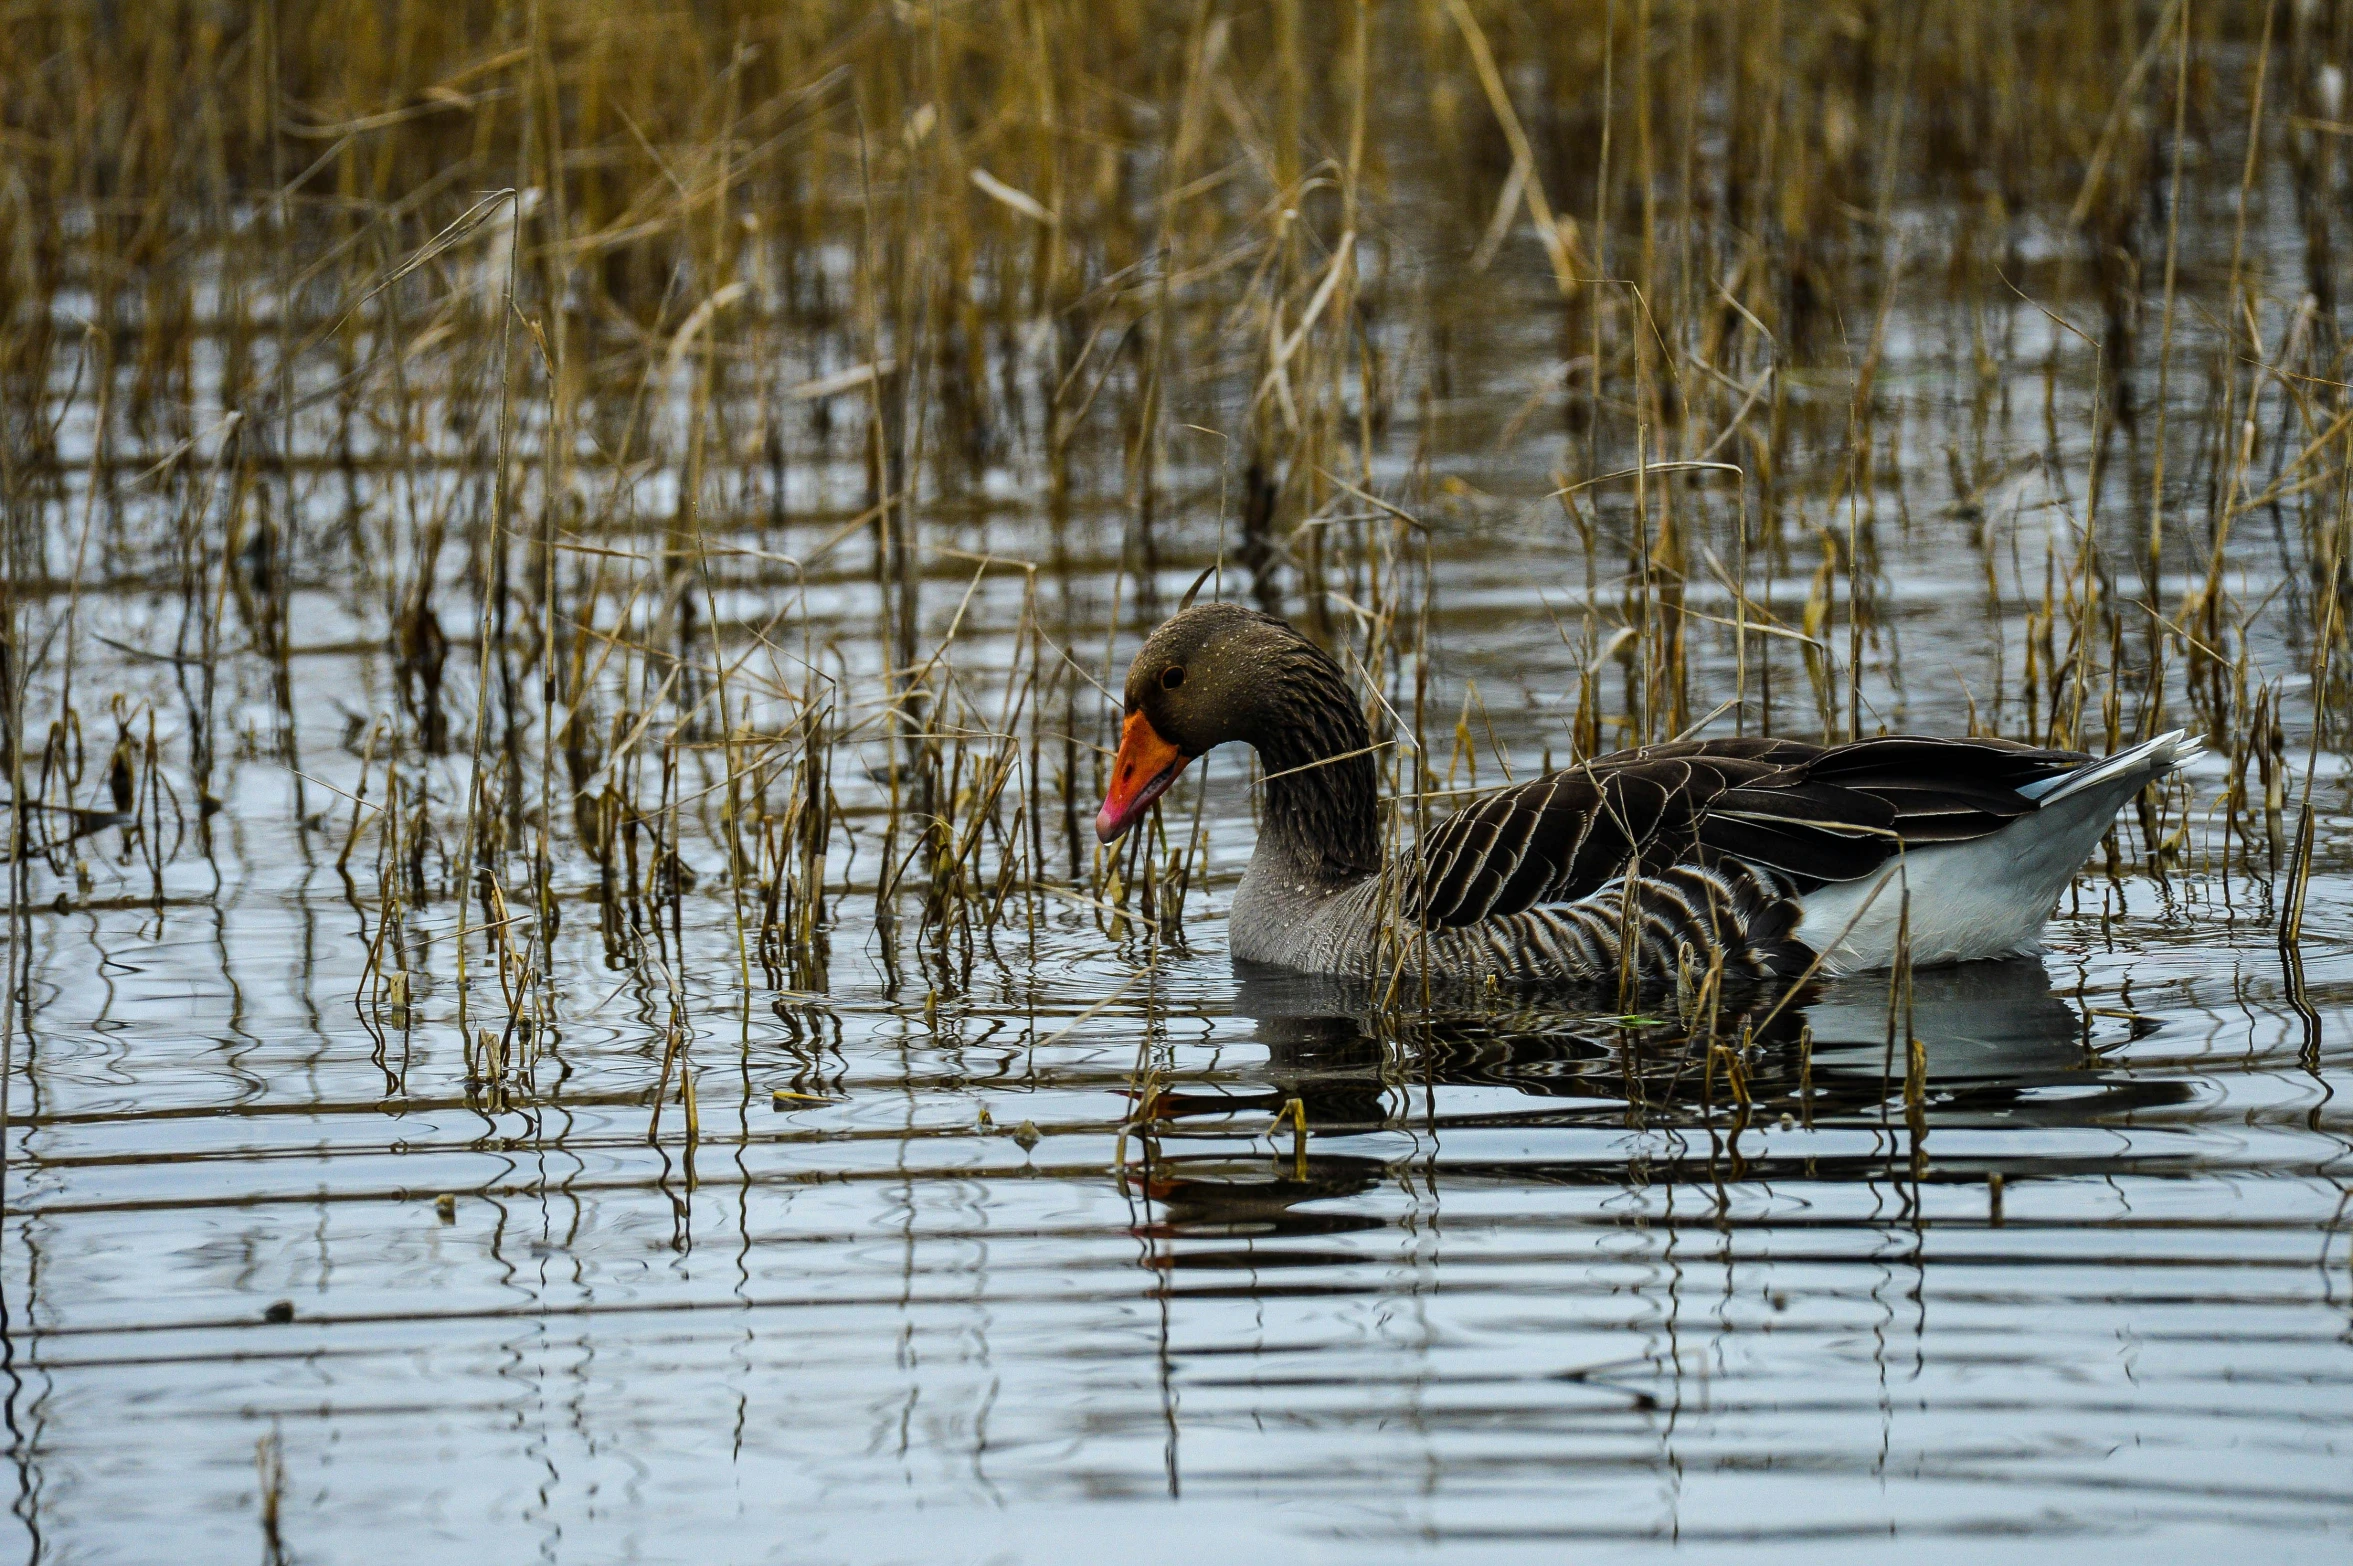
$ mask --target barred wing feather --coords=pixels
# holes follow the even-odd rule
[[[1826,747],[1770,738],[1687,742],[1618,753],[1480,798],[1435,828],[1425,846],[1408,911],[1434,927],[1460,927],[1591,896],[1637,862],[1647,872],[1730,860],[1774,871],[1798,890],[1867,875],[1903,847],[1965,841],[1988,835],[2038,807],[2023,788],[2080,767],[2086,756],[1994,740],[1945,740],[1895,736]]]

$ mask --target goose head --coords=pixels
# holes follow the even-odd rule
[[[1285,755],[1302,738],[1330,730],[1332,704],[1360,726],[1342,673],[1330,657],[1279,619],[1231,604],[1211,603],[1182,610],[1155,630],[1131,664],[1124,691],[1124,725],[1106,796],[1095,823],[1099,839],[1110,844],[1130,829],[1194,759],[1227,742],[1250,743],[1265,756]]]

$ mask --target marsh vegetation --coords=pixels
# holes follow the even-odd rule
[[[2349,1271],[2345,1117],[2353,408],[2344,321],[2353,8],[2339,1],[1155,1],[38,3],[0,16],[0,524],[9,893],[0,1393],[27,1558],[150,1558],[198,1531],[282,1559],[365,1558],[375,1530],[429,1526],[498,1552],[772,1546],[779,1514],[816,1554],[1072,1553],[1134,1502],[1180,1497],[1192,1541],[1545,1551],[1572,1537],[1962,1540],[2039,1515],[2057,1536],[2342,1530]],[[1698,979],[1593,998],[1234,979],[1219,924],[1252,839],[1249,761],[1220,752],[1110,852],[1093,835],[1127,655],[1204,573],[1202,590],[1290,617],[1356,678],[1402,849],[1469,790],[1678,733],[1984,733],[2099,751],[2188,725],[2208,755],[2127,811],[2060,910],[2048,960],[1746,995]]]

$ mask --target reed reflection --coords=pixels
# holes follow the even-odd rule
[[[2187,1083],[2138,1079],[2095,1049],[2091,1014],[2057,993],[2040,961],[2022,959],[1917,972],[1906,994],[1884,975],[1728,992],[1706,1010],[1666,989],[1646,993],[1630,1013],[1577,993],[1443,996],[1425,1013],[1384,1012],[1361,982],[1262,970],[1238,973],[1236,1010],[1253,1018],[1265,1058],[1232,1082],[1159,1094],[1130,1188],[1153,1204],[1144,1232],[1160,1238],[1329,1234],[1388,1222],[1327,1204],[1411,1180],[1495,1178],[1572,1185],[1785,1178],[1860,1180],[1978,1179],[2006,1168],[1998,1151],[1929,1160],[1934,1133],[2112,1124],[2140,1111],[2189,1101]],[[1231,1257],[1191,1254],[1164,1266],[1228,1266]],[[1597,1151],[1592,1130],[1619,1133]],[[1275,1265],[1265,1252],[1251,1252],[1250,1266]],[[1493,1132],[1518,1132],[1504,1152]],[[1557,1158],[1542,1138],[1558,1133]]]

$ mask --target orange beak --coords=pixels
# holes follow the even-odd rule
[[[1171,785],[1191,759],[1162,737],[1140,710],[1126,718],[1106,797],[1095,823],[1099,839],[1107,845],[1122,836]]]

